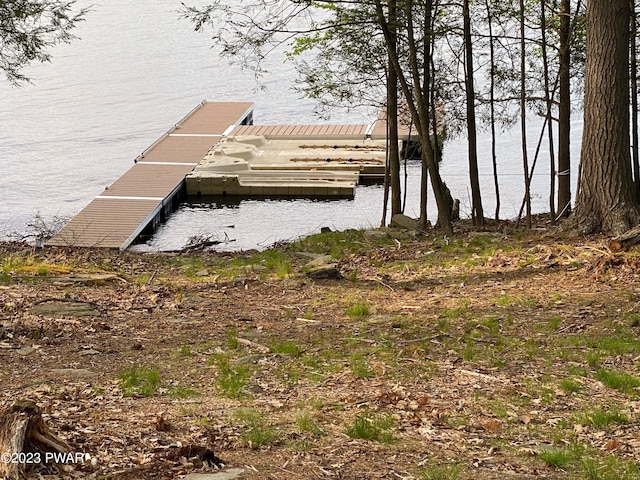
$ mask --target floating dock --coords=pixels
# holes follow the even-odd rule
[[[279,136],[273,135],[234,135],[223,138],[185,178],[187,195],[287,196],[308,197],[353,197],[360,175],[383,177],[385,165],[386,142],[365,137],[344,135],[328,136],[298,135]]]
[[[253,103],[244,102],[212,103],[202,102],[168,132],[136,158],[134,166],[96,198],[46,243],[52,246],[94,247],[126,249],[143,232],[153,232],[179,204],[178,195],[183,188],[184,178],[201,160],[231,126],[252,123]]]
[[[301,196],[329,196],[352,197],[359,175],[382,176],[384,172],[386,132],[385,124],[379,121],[371,125],[253,125],[253,102],[202,102],[170,130],[134,160],[134,166],[98,196],[46,243],[50,246],[90,247],[126,249],[141,235],[151,234],[179,206],[181,193],[192,195]],[[409,132],[401,132],[401,138],[409,139]]]

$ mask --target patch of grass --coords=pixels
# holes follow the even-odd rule
[[[160,374],[158,370],[154,368],[142,367],[140,368],[132,367],[119,375],[120,386],[125,397],[141,396],[144,397],[153,396],[157,390],[160,380]]]
[[[588,426],[589,425],[597,429],[603,429],[613,424],[620,425],[628,424],[629,420],[628,417],[615,409],[611,410],[605,410],[601,408],[596,408],[576,415],[576,420],[582,425]]]
[[[350,362],[350,368],[352,373],[355,378],[362,379],[373,378],[375,375],[375,371],[370,368],[365,358],[360,354],[356,354],[351,357]]]
[[[284,341],[276,342],[269,345],[269,348],[272,353],[277,354],[288,355],[296,357],[300,356],[302,352],[302,348],[293,340],[286,340]]]
[[[298,429],[301,433],[309,433],[313,435],[323,435],[323,432],[318,426],[312,417],[307,413],[303,413],[296,418],[296,422]]]
[[[229,398],[240,399],[243,395],[243,391],[252,376],[252,369],[247,365],[232,365],[227,357],[220,355],[215,355],[209,361],[210,364],[216,364],[219,369],[219,374],[216,380],[216,384],[221,394]]]
[[[634,376],[623,372],[616,372],[604,369],[601,369],[595,372],[595,378],[606,386],[627,394],[631,394],[638,393],[638,389],[640,386],[640,378]]]
[[[233,329],[227,330],[225,333],[227,347],[232,350],[236,350],[237,349],[239,345],[238,338],[238,332],[235,328]]]
[[[200,392],[194,389],[178,386],[170,388],[167,394],[172,397],[182,399],[194,397],[200,395]]]
[[[583,388],[582,384],[578,382],[572,378],[565,378],[560,381],[560,386],[565,393],[570,394],[575,393],[579,393]]]
[[[608,456],[603,459],[597,458],[586,458],[581,461],[580,478],[587,480],[640,480],[640,471],[637,465],[631,461],[626,461],[613,456]]]
[[[376,441],[384,443],[389,443],[393,441],[393,433],[391,429],[393,425],[393,419],[390,417],[369,417],[366,412],[357,416],[350,425],[347,426],[346,432],[349,437],[366,440]]]
[[[597,351],[592,351],[588,352],[586,357],[587,363],[590,368],[595,369],[599,367],[602,361],[601,356]]]
[[[538,457],[549,466],[555,468],[563,469],[567,468],[570,464],[576,460],[575,452],[571,450],[554,447],[550,447],[545,449],[538,454]]]
[[[272,427],[266,424],[261,413],[254,409],[240,409],[235,412],[235,416],[247,426],[247,430],[242,433],[241,437],[245,445],[251,448],[258,448],[276,443],[280,437],[280,433]]]
[[[632,335],[621,332],[613,335],[603,335],[596,338],[589,342],[589,346],[590,346],[598,351],[611,355],[619,356],[620,355],[636,355],[640,354],[640,341],[638,340]]]
[[[370,312],[370,308],[368,304],[364,302],[357,302],[347,308],[346,312],[347,316],[353,319],[360,319],[369,316]]]
[[[183,344],[178,350],[179,355],[184,356],[190,356],[192,355],[192,351],[190,346],[186,344]]]
[[[443,465],[435,463],[430,464],[422,467],[419,473],[421,480],[457,480],[460,476],[462,469],[462,465]]]

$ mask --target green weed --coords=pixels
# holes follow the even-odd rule
[[[629,419],[623,414],[616,410],[605,410],[601,408],[595,408],[595,409],[581,413],[576,415],[576,420],[582,425],[590,425],[597,429],[603,429],[613,424],[621,425],[629,423]]]
[[[358,354],[353,356],[350,360],[350,368],[352,373],[355,378],[364,379],[371,378],[375,376],[375,371],[370,368],[366,360],[362,355]]]
[[[309,433],[315,435],[321,435],[323,432],[318,426],[310,415],[306,413],[299,415],[296,419],[298,430],[302,433]]]
[[[567,449],[563,449],[554,447],[551,447],[544,450],[538,454],[538,457],[550,467],[564,469],[570,465],[576,459],[575,452]]]
[[[245,365],[231,365],[228,358],[220,355],[211,358],[209,364],[217,364],[219,370],[219,374],[216,380],[216,384],[221,393],[229,398],[237,399],[243,397],[243,391],[252,376],[252,372],[249,366]]]
[[[560,381],[560,386],[564,392],[568,394],[577,393],[581,391],[583,387],[582,384],[571,378],[565,378]]]
[[[637,465],[630,461],[625,461],[613,456],[609,456],[603,459],[593,458],[583,459],[581,466],[581,478],[588,480],[640,480],[640,471]]]
[[[251,409],[240,409],[236,411],[235,416],[247,426],[247,430],[242,433],[241,437],[245,445],[251,448],[256,448],[276,443],[280,437],[280,433],[272,427],[266,424],[261,414],[257,410]]]
[[[184,356],[190,356],[192,355],[192,351],[190,346],[186,344],[183,344],[179,349],[178,351],[179,355]]]
[[[370,309],[368,304],[363,302],[359,302],[352,305],[348,308],[346,312],[347,316],[353,319],[359,319],[367,317],[370,313]]]
[[[160,379],[160,374],[157,369],[145,367],[140,368],[132,367],[119,375],[120,386],[125,397],[141,396],[144,397],[153,396],[157,389]]]
[[[454,480],[458,479],[462,471],[462,465],[442,465],[434,463],[427,466],[424,466],[420,472],[420,478],[423,480]]]
[[[604,369],[601,369],[595,372],[595,378],[606,386],[617,390],[627,394],[637,393],[638,389],[640,386],[640,378],[634,376],[623,372],[616,372]]]
[[[370,418],[365,412],[355,418],[351,424],[347,427],[346,432],[349,437],[359,439],[376,441],[384,443],[389,443],[393,441],[393,433],[391,429],[394,420],[390,417],[378,417]]]
[[[300,356],[302,352],[301,348],[295,341],[291,340],[285,340],[287,341],[276,342],[269,345],[269,348],[272,353],[277,354],[288,355],[296,357]]]
[[[172,397],[182,399],[198,396],[201,394],[197,390],[179,386],[169,388],[168,395]]]

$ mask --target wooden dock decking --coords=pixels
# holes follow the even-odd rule
[[[136,158],[134,166],[96,198],[46,243],[51,246],[67,246],[117,248],[124,250],[147,228],[155,229],[162,220],[167,217],[174,208],[186,174],[194,168],[231,126],[252,122],[253,104],[248,102],[203,102],[179,122],[167,133]]]

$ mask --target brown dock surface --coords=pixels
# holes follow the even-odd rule
[[[249,102],[203,102],[138,157],[134,166],[96,198],[46,243],[52,246],[94,247],[126,249],[149,225],[159,223],[165,209],[170,209],[175,195],[179,192],[186,174],[192,170],[231,126],[251,122],[253,105]]]
[[[259,135],[267,137],[276,137],[281,139],[289,137],[300,137],[298,136],[331,138],[333,136],[343,138],[351,136],[358,138],[363,138],[367,135],[369,127],[366,125],[357,125],[321,124],[315,125],[312,124],[308,125],[238,125],[228,134],[233,136],[254,135]]]

